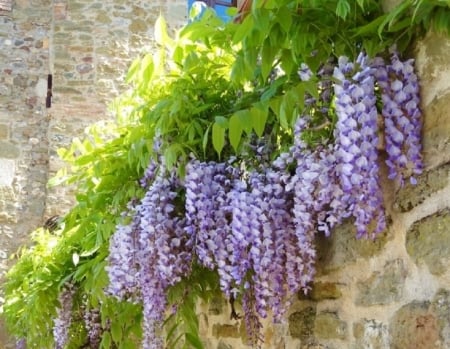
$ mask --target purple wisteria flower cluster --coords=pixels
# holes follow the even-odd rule
[[[60,293],[58,300],[60,305],[57,309],[57,316],[54,320],[53,334],[55,343],[55,349],[61,349],[65,348],[69,338],[69,331],[72,321],[72,313],[73,297],[75,293],[75,287],[71,284],[66,284]]]
[[[186,167],[186,176],[182,179],[177,178],[159,163],[152,161],[141,183],[147,191],[142,200],[133,202],[111,239],[108,271],[110,282],[107,291],[120,299],[142,302],[144,315],[144,348],[163,348],[163,341],[157,336],[167,305],[166,290],[189,274],[194,263],[218,272],[221,289],[228,298],[241,300],[250,340],[255,347],[261,339],[261,319],[271,314],[275,321],[281,321],[289,303],[299,291],[307,292],[315,274],[315,238],[318,231],[327,236],[345,219],[353,219],[358,237],[374,237],[387,227],[380,183],[380,134],[384,131],[389,177],[402,182],[421,172],[420,137],[421,126],[417,78],[414,73],[412,61],[402,62],[395,53],[387,65],[381,58],[371,59],[361,53],[354,63],[342,56],[333,68],[331,61],[319,70],[316,77],[326,79],[318,84],[319,98],[308,97],[305,110],[296,120],[292,147],[272,160],[261,148],[261,141],[256,145],[254,158],[248,161],[234,159],[227,162],[203,162],[192,157]],[[332,138],[312,148],[304,139],[318,110],[327,118],[333,113],[334,133]],[[305,64],[298,71],[300,79],[307,82],[314,74]],[[380,116],[377,105],[380,96],[383,105]],[[253,165],[258,158],[261,165]],[[384,129],[379,128],[383,119]]]
[[[334,71],[334,76],[339,82],[334,85],[336,100],[336,113],[338,117],[335,130],[336,153],[338,164],[338,170],[342,187],[349,209],[355,219],[358,236],[365,236],[369,234],[368,228],[371,222],[376,221],[377,225],[373,233],[376,235],[385,229],[385,221],[383,203],[379,181],[378,152],[378,115],[376,104],[374,77],[374,69],[369,65],[364,54],[360,54],[357,60],[358,69],[345,58],[341,58],[338,65]]]
[[[382,58],[376,58],[372,64],[376,70],[375,77],[382,91],[382,100],[383,104],[382,113],[384,122],[385,132],[386,151],[388,155],[387,163],[389,170],[389,178],[394,179],[398,179],[402,184],[408,177],[412,184],[416,184],[416,180],[415,176],[422,173],[423,168],[421,150],[421,132],[422,128],[421,117],[421,113],[419,107],[420,100],[419,93],[419,85],[417,77],[414,71],[414,62],[411,58],[403,63],[395,52],[391,57],[391,60],[387,65]]]
[[[175,200],[179,194],[175,191],[180,186],[178,178],[170,174],[161,166],[156,170],[153,161],[146,172],[145,177],[153,176],[154,178],[141,202],[133,207],[133,214],[131,223],[127,225],[119,224],[116,232],[111,239],[107,270],[110,281],[107,292],[121,300],[141,301],[143,305],[144,323],[144,333],[143,348],[162,348],[162,342],[157,334],[164,318],[167,302],[165,294],[168,287],[178,282],[180,278],[188,275],[190,269],[192,254],[191,248],[192,244],[185,231],[186,224],[184,214],[180,215],[175,206]]]
[[[101,343],[102,335],[104,330],[101,323],[101,317],[100,310],[94,308],[88,310],[84,312],[83,317],[86,329],[88,334],[89,344],[90,348],[99,348]]]

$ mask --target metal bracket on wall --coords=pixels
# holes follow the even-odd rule
[[[52,99],[52,74],[48,74],[47,85],[47,92],[46,103],[46,107],[49,108],[51,107]]]

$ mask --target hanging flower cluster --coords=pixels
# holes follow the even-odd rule
[[[101,323],[101,318],[100,309],[89,309],[84,312],[83,316],[85,327],[87,331],[88,335],[89,344],[91,348],[99,348],[101,343],[102,335],[104,330]]]
[[[152,162],[141,183],[148,190],[142,201],[132,203],[128,214],[111,239],[108,271],[110,282],[108,292],[120,299],[142,302],[144,311],[144,348],[162,348],[163,344],[157,335],[167,306],[166,290],[188,274],[194,262],[219,273],[221,289],[228,298],[241,299],[250,340],[255,345],[261,340],[259,319],[264,318],[271,312],[275,321],[281,320],[292,296],[300,291],[307,292],[314,277],[316,253],[314,239],[318,230],[329,236],[333,228],[347,218],[353,218],[358,237],[373,237],[385,229],[386,223],[379,178],[380,119],[384,120],[384,130],[389,177],[403,183],[405,179],[420,173],[422,169],[420,150],[420,119],[418,85],[411,61],[403,62],[394,54],[387,65],[380,57],[371,61],[362,53],[354,63],[342,56],[333,68],[329,62],[317,74],[324,79],[319,85],[319,100],[308,95],[305,112],[296,121],[293,147],[272,161],[260,154],[255,154],[255,159],[265,159],[263,164],[246,169],[246,164],[235,159],[225,163],[206,162],[194,158],[187,164],[185,179],[178,179],[160,164]],[[302,139],[311,122],[310,110],[336,114],[334,141],[311,148]],[[303,64],[298,75],[303,80],[309,80],[313,73]],[[383,104],[381,119],[377,109],[377,97],[380,93]]]
[[[55,344],[55,349],[63,349],[68,342],[69,336],[69,331],[72,321],[72,312],[73,298],[75,291],[75,287],[71,284],[66,284],[63,288],[59,296],[59,301],[60,305],[57,309],[57,316],[54,320],[53,332]]]

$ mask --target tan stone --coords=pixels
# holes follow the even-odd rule
[[[392,340],[391,345],[391,349],[441,349],[439,338],[439,331],[437,321],[435,317],[429,310],[429,303],[425,302],[414,302],[406,305],[397,311],[390,325],[390,331]]]
[[[0,124],[0,140],[4,140],[8,139],[9,133],[9,125],[7,124]]]
[[[427,167],[435,167],[443,163],[450,161],[450,92],[449,92],[440,97],[437,97],[429,104],[424,108],[423,150],[425,163]]]
[[[65,3],[56,3],[53,5],[53,9],[54,19],[57,20],[63,20],[67,18],[67,4]]]

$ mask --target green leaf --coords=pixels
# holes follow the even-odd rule
[[[208,146],[209,135],[211,127],[211,125],[209,125],[205,132],[203,136],[202,144],[202,148],[204,153],[206,152],[207,144]]]
[[[256,134],[260,137],[263,135],[265,128],[268,116],[268,111],[267,104],[265,103],[257,103],[255,106],[250,109],[250,114],[253,128]]]
[[[382,38],[382,34],[385,29],[386,25],[388,25],[388,30],[395,22],[395,21],[399,19],[404,12],[411,8],[412,2],[413,0],[405,0],[402,2],[396,7],[386,16],[379,26],[378,31],[378,35]]]
[[[164,159],[166,163],[166,165],[169,170],[171,169],[177,164],[181,157],[185,156],[184,155],[183,147],[180,144],[174,143],[172,144],[171,144],[165,149],[164,154]]]
[[[282,99],[281,97],[277,97],[272,99],[271,99],[269,103],[270,108],[275,115],[279,120],[280,117],[280,109],[282,101]]]
[[[173,52],[172,58],[174,62],[181,66],[184,56],[184,51],[182,47],[180,46],[176,46]]]
[[[251,117],[250,112],[248,109],[243,109],[245,110],[240,110],[233,114],[235,115],[239,118],[241,125],[244,131],[248,134],[250,134],[252,131],[253,126]]]
[[[261,71],[263,80],[266,80],[271,72],[273,67],[275,57],[277,50],[271,43],[269,39],[266,39],[264,42],[261,55]]]
[[[387,13],[385,15],[378,17],[372,21],[360,27],[356,28],[356,31],[353,37],[362,36],[367,36],[372,35],[377,32],[377,30],[387,17]]]
[[[134,79],[136,74],[140,67],[141,61],[142,60],[138,57],[139,58],[134,59],[127,73],[125,80],[128,84],[129,83]]]
[[[364,11],[365,0],[357,0],[358,6]]]
[[[284,71],[288,76],[292,74],[297,66],[297,65],[294,58],[293,53],[290,49],[283,49],[281,56],[281,66]]]
[[[216,116],[215,118],[215,122],[221,126],[222,128],[227,129],[229,125],[229,121],[226,117],[220,116]]]
[[[254,20],[252,16],[247,16],[243,21],[243,22],[239,24],[238,28],[234,34],[232,40],[233,44],[237,44],[241,42],[248,34],[253,28],[254,24]]]
[[[339,18],[340,17],[345,20],[351,9],[349,2],[346,0],[338,0],[338,2],[336,8],[336,14]]]
[[[198,349],[204,349],[204,347],[198,336],[191,333],[186,333],[186,339],[187,341],[193,348]]]
[[[155,41],[159,44],[163,46],[172,46],[173,42],[169,36],[167,32],[167,24],[164,18],[163,18],[160,14],[155,23],[154,33],[155,39]]]
[[[213,146],[219,156],[220,156],[221,153],[225,143],[225,128],[222,127],[219,123],[215,122],[213,125],[212,134],[212,138]]]
[[[278,10],[277,15],[277,21],[281,26],[286,33],[288,33],[291,28],[292,24],[292,15],[293,17],[292,11],[288,7],[284,6]]]
[[[112,321],[111,326],[111,334],[112,338],[115,343],[120,343],[120,342],[122,338],[122,329],[121,325],[119,321],[115,320],[116,321]]]
[[[243,128],[239,115],[235,114],[231,116],[229,123],[229,137],[231,146],[233,147],[236,152],[242,136],[243,130]]]
[[[109,332],[104,332],[102,335],[102,340],[100,346],[103,349],[109,349],[111,346],[111,336]]]

